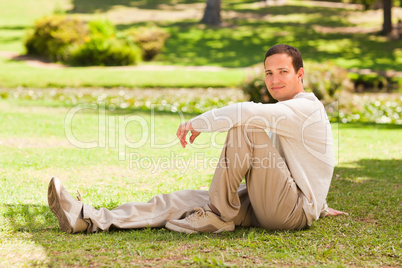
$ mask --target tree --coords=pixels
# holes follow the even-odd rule
[[[392,32],[392,25],[391,14],[392,4],[392,0],[383,0],[383,16],[384,20],[383,25],[383,34],[386,35]]]
[[[201,23],[218,26],[221,24],[221,19],[220,15],[221,7],[221,0],[207,0],[203,18],[202,17]]]

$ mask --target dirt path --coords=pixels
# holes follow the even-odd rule
[[[52,69],[61,69],[67,67],[67,66],[60,64],[50,62],[45,60],[30,56],[24,55],[19,55],[19,54],[15,52],[5,51],[0,51],[0,57],[2,57],[10,60],[21,61],[25,61],[29,66],[41,68]]]

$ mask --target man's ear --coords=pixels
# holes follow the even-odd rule
[[[300,82],[303,82],[304,72],[304,70],[302,66],[298,71],[297,73],[298,79]]]

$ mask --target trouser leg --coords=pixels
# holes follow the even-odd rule
[[[155,196],[148,203],[132,202],[124,204],[112,210],[104,208],[97,209],[88,205],[83,204],[83,218],[89,225],[87,229],[88,232],[107,231],[111,228],[124,229],[132,229],[149,227],[153,227],[157,228],[164,227],[168,220],[180,219],[185,217],[192,213],[195,207],[202,207],[209,202],[209,198],[208,191],[196,190],[184,190],[167,194],[163,194]],[[249,198],[247,192],[246,185],[242,184],[239,189],[239,196],[242,203],[242,212],[236,217],[235,224],[243,226],[250,226],[253,218],[256,225],[255,217],[251,215],[252,211]]]
[[[83,210],[83,218],[89,223],[88,232],[106,231],[112,228],[126,229],[150,227],[164,227],[168,220],[179,219],[187,216],[193,212],[194,207],[201,207],[208,203],[208,192],[199,190],[184,190],[167,194],[162,194],[156,196],[146,203],[133,202],[124,204],[112,210],[104,208],[96,209],[91,206],[84,205]]]
[[[228,131],[227,138],[209,190],[209,199],[212,206],[218,210],[223,220],[228,221],[235,220],[236,225],[240,219],[247,224],[260,226],[269,229],[300,229],[306,225],[306,220],[302,206],[302,201],[299,190],[281,156],[264,130],[252,128],[237,127]],[[243,177],[245,178],[249,205],[246,206],[247,196],[239,197],[238,190]],[[257,218],[258,224],[253,220]]]
[[[256,227],[260,227],[255,214],[251,205],[250,199],[248,194],[248,190],[246,186],[246,184],[240,184],[240,186],[237,192],[240,202],[240,208],[238,213],[233,219],[235,225],[238,226],[247,227],[251,226]]]

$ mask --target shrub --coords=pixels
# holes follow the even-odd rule
[[[350,79],[354,82],[355,86],[356,92],[373,91],[384,90],[382,89],[387,89],[388,86],[391,86],[386,77],[383,76],[379,74],[374,73],[364,74],[354,73],[350,73],[349,75]]]
[[[69,56],[71,45],[82,43],[88,35],[89,31],[84,22],[76,18],[67,17],[58,15],[47,17],[45,17],[37,21],[33,31],[29,32],[25,42],[25,46],[28,54],[37,55],[44,57],[52,61],[65,61]]]
[[[116,38],[116,30],[114,26],[110,21],[104,20],[96,20],[88,23],[88,26],[90,34],[90,38],[81,45],[76,47],[72,54],[70,62],[75,65],[90,65],[111,66],[130,65],[137,64],[141,58],[141,50],[134,44],[129,44],[121,40]]]
[[[141,57],[141,50],[137,46],[133,45],[129,46],[120,41],[116,39],[108,39],[101,36],[97,36],[95,37],[91,37],[88,41],[81,45],[76,48],[72,53],[71,57],[70,62],[75,65],[84,65],[88,66],[91,65],[110,66],[131,65],[136,64],[140,61]]]
[[[349,91],[353,89],[353,84],[350,80],[347,74],[347,71],[332,64],[307,63],[305,68],[305,75],[303,81],[304,87],[307,92],[312,92],[325,104],[330,103],[337,99],[339,92],[343,90]],[[259,64],[251,68],[251,70],[247,76],[242,88],[245,94],[249,96],[251,101],[266,103],[272,103],[276,102],[269,93],[265,85],[264,76],[264,68],[263,64]]]
[[[157,27],[141,27],[137,28],[130,28],[127,32],[127,37],[128,42],[133,42],[137,44],[141,47],[143,60],[150,61],[163,50],[166,39],[169,37],[169,34],[162,29]]]
[[[115,27],[110,21],[106,20],[95,20],[88,23],[88,25],[89,31],[91,36],[94,36],[106,38],[114,38],[116,34],[116,29]]]
[[[46,17],[40,20],[36,23],[34,32],[29,35],[25,43],[28,53],[42,56],[53,61],[60,61],[67,62],[74,65],[100,65],[105,66],[128,65],[136,64],[141,58],[141,49],[133,43],[129,44],[121,40],[116,38],[116,30],[113,24],[106,20],[102,20],[92,21],[87,24],[84,22],[75,18],[55,15],[56,16]]]
[[[146,60],[151,60],[162,51],[166,40],[169,35],[162,29],[155,27],[146,27],[132,28],[125,33],[119,35],[112,23],[106,20],[99,20],[86,23],[78,19],[59,15],[55,15],[50,17],[46,17],[37,21],[34,30],[28,33],[25,44],[28,54],[38,55],[46,58],[52,61],[61,61],[70,63],[76,65],[102,65],[106,66],[125,65],[130,65],[135,64],[140,61],[141,57]]]
[[[304,81],[304,86],[306,90],[314,93],[317,97],[319,99],[326,104],[332,102],[338,98],[340,92],[344,90],[349,92],[353,91],[354,87],[348,75],[347,70],[329,63],[322,64],[320,63],[306,63]]]
[[[344,123],[351,122],[370,122],[383,123],[402,124],[402,106],[401,108],[402,98],[401,94],[377,93],[363,93],[365,94],[357,93],[352,94],[346,93],[341,95],[339,102],[339,111],[338,115],[340,122]]]

